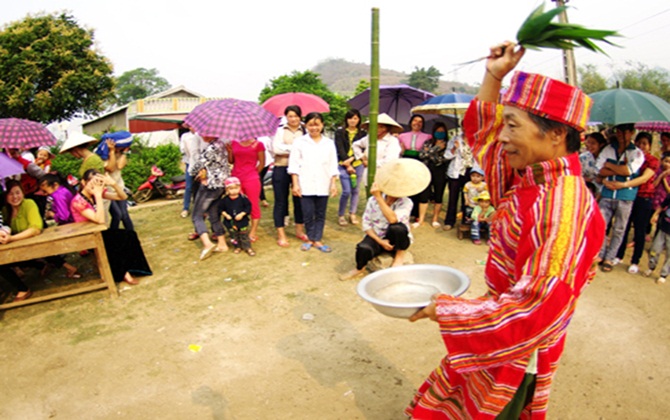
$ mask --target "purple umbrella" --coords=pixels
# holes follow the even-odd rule
[[[47,146],[54,145],[58,139],[42,124],[29,120],[14,118],[2,118],[0,121],[0,147],[8,148],[27,149],[42,146]]]
[[[253,102],[229,98],[227,99],[209,101],[199,105],[186,116],[184,122],[194,129],[198,134],[204,137],[214,137],[240,141],[265,136],[273,136],[278,128],[279,120],[275,115]]]
[[[24,173],[24,170],[22,164],[3,153],[0,153],[0,178],[6,178],[15,175]]]
[[[411,109],[415,106],[435,96],[433,93],[428,92],[406,85],[382,85],[379,89],[379,113],[386,113],[399,123],[408,125],[411,114]],[[370,89],[368,89],[347,101],[350,106],[357,109],[364,115],[369,115]]]

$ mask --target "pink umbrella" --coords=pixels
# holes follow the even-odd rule
[[[670,132],[670,122],[660,121],[656,121],[652,122],[641,122],[635,123],[635,129],[643,131],[664,132]]]
[[[2,118],[0,121],[0,147],[8,148],[27,149],[42,146],[47,146],[54,145],[57,140],[53,134],[43,125],[37,122],[23,119],[13,118]]]
[[[301,108],[303,116],[310,112],[316,112],[325,113],[330,112],[329,104],[324,100],[318,96],[312,94],[301,92],[290,92],[276,95],[266,100],[261,106],[278,117],[284,116],[285,107],[292,105],[297,105]]]
[[[209,101],[199,105],[195,108],[185,117],[184,122],[190,126],[200,135],[204,137],[214,137],[239,141],[266,136],[274,136],[280,122],[277,117],[254,102],[240,100],[231,98],[227,99]]]

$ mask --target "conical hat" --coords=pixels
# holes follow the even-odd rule
[[[83,133],[76,132],[74,133],[69,133],[68,137],[63,144],[61,148],[59,153],[61,154],[70,150],[78,146],[98,141],[97,139],[91,136],[87,135]]]
[[[431,175],[427,166],[420,161],[415,159],[405,158],[400,158],[388,162],[380,167],[377,171],[375,181],[382,192],[389,196],[396,197],[407,197],[415,195],[424,190],[429,184],[431,180]]]
[[[399,133],[403,132],[403,127],[389,116],[389,115],[385,113],[378,114],[377,123],[379,124],[383,124],[388,126],[391,133]],[[369,126],[370,121],[369,120],[361,125],[361,128],[367,130]]]

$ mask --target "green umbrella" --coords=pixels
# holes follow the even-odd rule
[[[594,101],[590,116],[590,121],[615,125],[629,123],[633,123],[651,121],[663,121],[670,122],[670,104],[657,96],[644,92],[627,89],[618,88],[596,92],[589,95]]]

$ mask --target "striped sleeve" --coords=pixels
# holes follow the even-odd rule
[[[497,140],[503,126],[502,121],[502,111],[504,107],[499,104],[474,100],[470,104],[463,121],[464,133],[473,152],[474,157],[485,173],[485,180],[489,186],[489,191],[492,197],[492,204],[497,208],[501,199],[514,183],[514,174],[508,163],[501,144]]]
[[[493,367],[528,357],[534,349],[551,337],[558,337],[568,324],[581,289],[593,278],[592,263],[603,239],[594,223],[602,222],[595,213],[598,208],[592,205],[590,194],[579,177],[564,177],[557,187],[542,191],[528,203],[523,225],[528,234],[519,239],[519,244],[513,286],[497,297],[487,296],[476,299],[461,299],[443,295],[438,298],[437,307],[438,320],[451,365],[456,370],[467,371]]]

